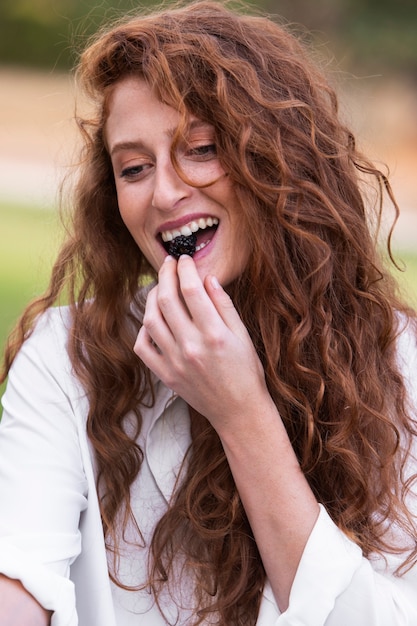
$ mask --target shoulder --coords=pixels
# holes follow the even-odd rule
[[[37,342],[47,342],[55,340],[64,341],[66,344],[72,325],[72,319],[70,307],[66,306],[61,306],[57,307],[52,307],[46,310],[43,314],[39,316],[35,323],[33,331],[28,341]]]
[[[68,340],[70,335],[72,324],[71,312],[69,307],[64,306],[62,307],[53,307],[44,312],[36,321],[32,332],[23,345],[21,349],[22,357],[35,357],[39,366],[44,366],[48,370],[59,367],[69,369]]]

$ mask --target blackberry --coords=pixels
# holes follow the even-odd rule
[[[188,255],[192,257],[196,250],[197,237],[195,233],[190,234],[192,235],[187,236],[181,235],[172,240],[169,244],[168,249],[168,253],[172,256],[177,259],[183,254]]]

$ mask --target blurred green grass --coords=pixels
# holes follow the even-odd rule
[[[32,299],[41,293],[47,284],[52,263],[59,245],[60,239],[59,219],[57,213],[50,210],[17,205],[0,202],[0,351],[2,357],[6,339],[26,304]],[[0,397],[4,389],[4,384],[0,389]]]
[[[2,350],[7,336],[25,305],[28,301],[41,293],[46,285],[52,263],[59,245],[59,219],[57,214],[48,210],[0,203],[0,231],[1,235],[0,260],[0,345]]]
[[[0,349],[2,354],[7,336],[28,301],[41,293],[47,284],[51,267],[61,239],[61,230],[58,214],[49,210],[9,204],[0,202],[0,232],[1,236],[0,257]],[[411,303],[417,306],[417,253],[403,251],[394,255],[398,262],[406,268],[403,273],[393,269],[405,295]]]
[[[417,252],[412,252],[408,250],[397,250],[394,255],[395,259],[402,271],[398,271],[394,267],[392,271],[399,284],[403,298],[415,308],[417,308]]]

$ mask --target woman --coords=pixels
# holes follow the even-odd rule
[[[338,119],[336,97],[294,36],[265,18],[241,16],[213,2],[201,2],[129,19],[99,35],[82,56],[77,76],[96,106],[93,118],[79,122],[86,142],[75,195],[73,228],[55,264],[48,292],[27,309],[7,350],[6,363],[9,379],[0,434],[1,551],[2,624],[100,625],[221,624],[368,626],[417,624],[416,471],[416,383],[410,378],[417,361],[414,313],[400,302],[375,248],[361,190],[364,175],[390,191],[388,181],[356,150],[353,137]],[[27,601],[26,617],[18,619],[13,598]],[[70,305],[50,309],[64,295]]]

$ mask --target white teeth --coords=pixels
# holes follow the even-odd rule
[[[192,231],[190,227],[186,225],[180,229],[181,235],[186,236],[190,236],[192,233]]]
[[[204,242],[200,245],[197,245],[195,249],[195,252],[197,252],[199,251],[208,245],[211,241],[211,239],[206,242]]]
[[[214,217],[210,217],[206,218],[201,218],[184,225],[179,229],[162,231],[161,235],[164,242],[169,242],[181,235],[186,236],[190,236],[191,234],[196,232],[200,229],[204,229],[218,224],[219,222],[218,218]]]

